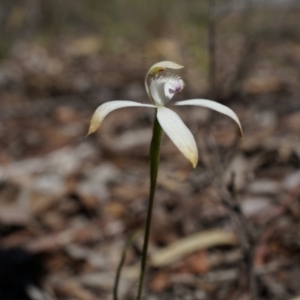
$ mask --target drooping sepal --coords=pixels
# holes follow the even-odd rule
[[[158,107],[157,110],[157,117],[159,122],[161,126],[165,132],[177,147],[182,153],[192,164],[195,169],[198,161],[198,152],[196,143],[194,138],[190,130],[186,126],[178,115],[173,111],[165,107]]]

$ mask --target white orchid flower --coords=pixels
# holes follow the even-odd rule
[[[184,87],[184,82],[178,75],[170,73],[163,76],[159,76],[160,72],[170,69],[180,69],[184,67],[171,61],[164,61],[155,64],[151,67],[146,75],[145,82],[146,91],[153,104],[146,104],[125,100],[118,100],[105,103],[99,106],[96,110],[92,118],[89,129],[88,135],[96,131],[99,127],[106,116],[111,112],[117,109],[127,107],[144,107],[157,109],[157,118],[163,130],[187,159],[191,162],[194,168],[196,167],[198,160],[198,153],[195,140],[191,132],[176,113],[168,108],[170,100],[172,99],[174,95],[182,91]],[[239,127],[240,133],[242,137],[242,128],[239,120],[236,114],[229,108],[223,105],[213,101],[204,99],[191,99],[173,103],[172,105],[179,106],[199,106],[211,109],[228,116],[234,120]]]

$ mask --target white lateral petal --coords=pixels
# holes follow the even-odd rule
[[[151,95],[154,101],[157,105],[164,105],[164,104],[166,101],[166,97],[164,91],[165,81],[162,77],[158,77],[158,78],[151,79],[149,86],[150,92]]]
[[[150,67],[145,77],[145,88],[147,93],[150,98],[151,99],[152,99],[151,96],[149,89],[148,82],[149,76],[153,77],[154,76],[168,68],[171,69],[180,69],[184,67],[185,66],[183,66],[171,61],[161,61],[163,62],[159,62]]]
[[[99,106],[94,113],[92,117],[88,133],[87,135],[91,134],[92,133],[98,129],[102,122],[105,117],[111,112],[117,109],[127,107],[148,107],[155,108],[155,106],[150,104],[144,104],[132,101],[122,100],[116,100],[118,101],[113,101],[105,103]]]
[[[195,169],[198,161],[198,155],[197,146],[194,138],[192,134],[177,114],[171,110],[165,107],[157,107],[157,117],[160,124],[163,129],[169,137],[177,147],[183,154],[192,164]]]
[[[236,114],[229,108],[228,107],[214,101],[203,99],[189,99],[191,100],[187,100],[176,102],[175,105],[180,106],[190,105],[193,106],[199,106],[207,108],[209,108],[218,112],[226,115],[233,119],[237,124],[239,127],[241,137],[243,136],[243,132],[241,124]]]

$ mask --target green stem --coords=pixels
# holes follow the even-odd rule
[[[148,207],[144,238],[144,242],[142,254],[141,271],[139,281],[138,292],[136,300],[141,300],[142,298],[143,289],[146,267],[147,255],[151,224],[153,205],[156,187],[160,156],[160,148],[163,132],[163,131],[158,121],[157,116],[157,111],[156,111],[154,123],[153,128],[153,134],[150,149],[150,190]]]

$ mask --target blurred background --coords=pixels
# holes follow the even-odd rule
[[[144,87],[144,77],[150,66],[161,60],[171,60],[186,66],[179,74],[185,82],[185,90],[175,99],[204,98],[219,101],[234,110],[240,118],[244,131],[243,139],[239,138],[236,126],[229,118],[202,108],[181,108],[176,110],[195,136],[198,145],[200,161],[195,171],[168,138],[164,137],[150,244],[145,299],[218,300],[247,299],[300,300],[300,142],[300,4],[298,0],[225,0],[189,1],[77,0],[0,0],[0,300],[80,300],[111,299],[115,272],[126,241],[135,230],[144,228],[149,184],[149,148],[154,111],[137,108],[122,109],[110,114],[96,133],[85,138],[92,113],[102,103],[118,99],[148,102]],[[119,291],[119,299],[135,299],[142,245],[142,233],[128,252]]]

